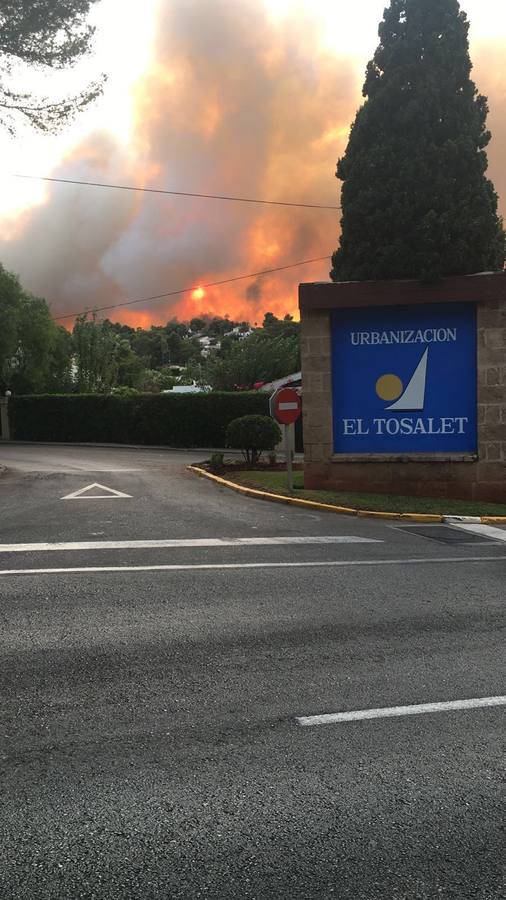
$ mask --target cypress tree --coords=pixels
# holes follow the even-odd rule
[[[457,0],[391,0],[379,29],[380,44],[367,67],[363,94],[366,100],[357,113],[344,157],[339,160],[336,175],[342,182],[342,231],[339,248],[333,255],[332,281],[411,278],[432,281],[444,276],[503,269],[505,258],[505,234],[497,210],[497,194],[485,173],[488,165],[485,149],[491,136],[486,127],[487,99],[479,94],[472,80],[468,38],[469,23]]]

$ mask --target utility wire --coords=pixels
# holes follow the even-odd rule
[[[70,318],[74,318],[89,312],[99,312],[116,309],[135,304],[152,302],[185,293],[192,292],[198,288],[206,289],[209,288],[281,271],[312,263],[330,259],[330,254],[321,257],[300,261],[295,263],[251,273],[241,275],[217,281],[167,292],[158,295],[126,301],[122,303],[109,305],[100,307],[94,307],[64,315],[53,317],[57,321]]]
[[[340,206],[280,201],[211,194],[187,192],[152,188],[145,188],[118,184],[93,182],[89,181],[13,173],[11,177],[57,183],[106,188],[128,191],[196,198],[256,204],[301,208],[327,210],[341,210]]]

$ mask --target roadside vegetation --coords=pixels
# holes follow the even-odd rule
[[[459,515],[506,516],[506,505],[491,502],[405,496],[356,492],[337,492],[321,490],[305,490],[303,486],[304,475],[303,471],[294,471],[294,497],[339,506],[363,510],[401,513],[450,514]],[[290,496],[286,483],[286,472],[277,470],[251,470],[235,471],[231,466],[224,477],[244,485],[284,495]]]
[[[174,318],[164,325],[144,329],[100,319],[92,312],[77,317],[71,331],[56,323],[46,300],[33,296],[23,288],[18,279],[0,265],[0,391],[11,390],[14,394],[81,393],[112,394],[158,393],[171,390],[177,385],[193,385],[219,391],[247,391],[267,382],[300,370],[299,323],[287,314],[282,320],[267,311],[261,326],[230,320],[228,316],[200,316],[183,323]]]

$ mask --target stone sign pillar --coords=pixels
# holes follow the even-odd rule
[[[449,278],[431,286],[413,282],[366,282],[301,284],[299,289],[302,335],[302,372],[306,487],[488,500],[506,502],[506,273]]]

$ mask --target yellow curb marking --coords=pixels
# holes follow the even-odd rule
[[[401,513],[364,510],[344,507],[272,493],[249,487],[228,480],[213,474],[202,468],[192,465],[187,465],[187,470],[220,484],[246,496],[302,507],[333,512],[344,515],[355,515],[361,517],[417,521],[418,522],[427,522],[442,523],[444,518],[442,514]],[[506,516],[484,516],[480,518],[482,524],[506,524]]]
[[[445,516],[438,514],[432,514],[410,513],[401,513],[401,519],[407,521],[411,521],[425,523],[441,523]]]

